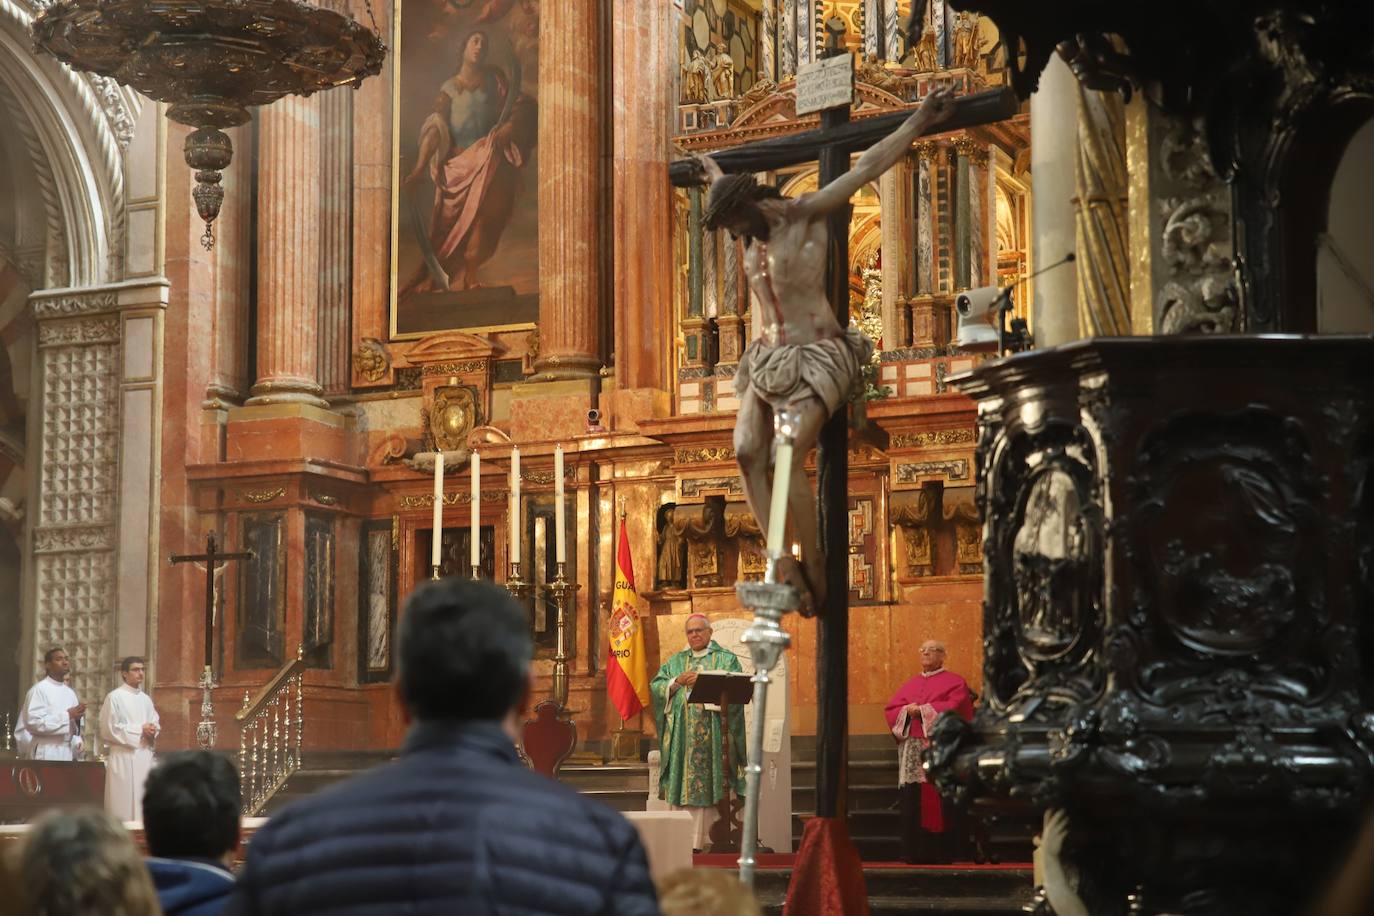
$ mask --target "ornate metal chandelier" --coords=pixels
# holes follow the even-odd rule
[[[342,14],[299,0],[57,0],[36,17],[32,26],[35,46],[76,69],[106,76],[151,98],[169,104],[168,118],[194,128],[184,143],[185,162],[197,172],[193,198],[206,227],[201,243],[208,249],[214,246],[213,225],[224,197],[220,173],[232,160],[232,142],[222,129],[249,122],[248,106],[267,105],[289,94],[309,95],[324,89],[358,84],[379,72],[387,52],[368,2],[371,29]]]

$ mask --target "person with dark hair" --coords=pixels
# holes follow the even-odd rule
[[[81,728],[86,708],[66,681],[71,672],[70,658],[61,647],[52,647],[45,653],[44,662],[46,677],[29,689],[23,705],[16,734],[22,729],[27,736],[28,756],[35,760],[70,761],[82,750]]]
[[[107,746],[105,802],[107,811],[122,821],[137,820],[144,785],[154,761],[154,742],[160,731],[160,718],[150,698],[142,688],[146,674],[146,661],[139,656],[129,656],[121,662],[122,685],[109,693],[102,704],[99,717],[100,735]]]
[[[525,610],[503,589],[484,581],[451,578],[420,585],[408,599],[399,623],[397,691],[410,729],[398,760],[287,807],[255,834],[229,908],[229,913],[352,916],[379,913],[553,916],[656,916],[659,911],[645,853],[635,830],[620,814],[524,767],[514,746],[532,689],[532,640]]]
[[[166,916],[215,916],[222,912],[235,880],[228,869],[240,845],[241,782],[233,764],[221,755],[206,751],[189,751],[170,755],[149,773],[142,803],[143,824],[150,858],[146,861]]]

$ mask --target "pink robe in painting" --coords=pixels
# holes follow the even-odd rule
[[[891,699],[885,709],[888,725],[899,744],[899,786],[914,782],[921,784],[921,827],[929,832],[944,832],[944,823],[939,796],[934,787],[928,783],[920,761],[920,753],[929,743],[928,735],[936,720],[942,713],[951,712],[969,721],[973,717],[972,693],[963,677],[943,669],[929,674],[920,673],[908,680]],[[909,715],[904,707],[914,703],[919,707],[919,715]]]

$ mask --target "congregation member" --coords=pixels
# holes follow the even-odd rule
[[[927,640],[920,648],[922,671],[903,684],[885,707],[887,723],[898,743],[901,838],[904,858],[911,863],[949,861],[958,849],[961,829],[955,817],[947,816],[938,793],[928,780],[921,759],[922,751],[929,746],[929,733],[939,716],[949,712],[971,721],[973,694],[964,678],[945,669],[946,649],[942,642]]]
[[[160,719],[151,699],[142,688],[146,675],[146,661],[139,656],[129,656],[121,662],[122,685],[111,691],[104,699],[99,716],[100,736],[107,746],[105,802],[107,811],[122,821],[132,821],[138,818],[144,785],[154,761],[154,743],[160,731]]]
[[[422,584],[408,599],[400,618],[397,689],[409,726],[400,759],[285,808],[254,835],[227,912],[235,914],[361,916],[380,913],[551,916],[653,916],[659,912],[646,855],[635,829],[621,814],[523,766],[514,745],[533,689],[532,641],[525,611],[505,590],[489,582],[452,578]]]
[[[30,688],[24,700],[15,734],[20,744],[28,747],[27,757],[35,760],[56,761],[70,761],[78,757],[83,747],[81,732],[86,707],[79,700],[75,692],[66,682],[71,672],[70,658],[61,647],[53,647],[44,654],[45,677]]]
[[[161,911],[150,875],[134,842],[123,826],[106,812],[95,809],[51,813],[35,824],[25,839],[18,859],[24,899],[15,909],[23,916],[160,916]]]
[[[663,916],[762,916],[762,909],[752,889],[741,882],[736,871],[721,869],[684,869],[668,874],[659,884],[660,904]]]
[[[219,916],[235,884],[230,868],[240,845],[241,784],[236,768],[226,757],[205,750],[176,753],[161,761],[149,774],[142,804],[142,817],[149,856],[146,863],[156,887],[165,916]]]
[[[666,660],[650,683],[662,761],[657,795],[674,809],[690,812],[694,822],[694,851],[699,852],[707,847],[711,828],[719,817],[718,807],[728,788],[742,798],[745,789],[744,772],[746,763],[744,707],[736,705],[729,708],[730,759],[732,772],[729,776],[723,772],[722,755],[723,737],[719,712],[687,701],[701,671],[743,673],[736,655],[712,640],[713,629],[705,615],[693,614],[686,620],[685,635],[689,646]]]

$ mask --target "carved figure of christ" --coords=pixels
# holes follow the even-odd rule
[[[831,217],[836,212],[847,214],[850,197],[899,162],[916,138],[950,118],[955,102],[949,91],[936,90],[899,127],[860,155],[853,168],[814,192],[789,200],[746,174],[726,175],[710,157],[698,157],[702,177],[711,182],[704,223],[708,229],[723,229],[746,240],[744,267],[750,286],[761,306],[761,333],[741,359],[735,382],[741,402],[733,439],[746,499],[762,530],[769,529],[771,478],[778,473],[790,474],[787,510],[801,546],[802,595],[809,595],[809,610],[820,610],[827,593],[826,572],[819,537],[816,503],[803,464],[828,418],[848,402],[874,347],[859,331],[842,327],[826,289]],[[774,411],[789,410],[794,414],[795,444],[790,468],[774,468],[772,451]]]
[[[823,112],[819,129],[733,147],[712,155],[711,166],[698,159],[684,159],[669,166],[670,180],[679,187],[721,179],[724,173],[754,173],[819,159],[821,193],[848,174],[850,183],[806,204],[807,222],[779,234],[806,248],[786,257],[784,268],[804,268],[806,262],[823,277],[819,291],[831,308],[831,323],[812,326],[837,330],[848,325],[848,199],[867,180],[849,169],[851,153],[881,144],[883,148],[863,164],[866,172],[879,156],[896,156],[887,165],[874,169],[874,178],[902,156],[917,133],[935,126],[926,121],[911,132],[913,116],[900,111],[850,122],[848,108]],[[817,814],[823,818],[844,817],[846,760],[848,628],[847,586],[847,421],[838,414],[823,424],[818,461],[821,501],[818,523],[811,522],[811,532],[820,527],[820,556],[812,556],[808,567],[829,599],[817,631]],[[939,129],[950,131],[1012,118],[1020,108],[1013,89],[1005,88],[955,98]],[[766,443],[755,451],[755,472],[745,477],[758,495],[749,500],[763,530],[767,530],[767,508],[755,504],[767,494],[767,480],[772,474],[770,449]],[[780,285],[774,275],[768,278],[778,309],[774,327],[787,333],[786,293],[803,284],[801,273]],[[754,256],[751,278],[763,267],[772,275],[778,270],[777,239],[767,257]],[[804,494],[810,519],[817,519],[816,503],[803,476],[792,492]],[[816,434],[808,430],[807,446],[794,449],[793,480]],[[814,317],[817,304],[813,272],[808,310]],[[752,437],[757,440],[759,425],[768,426],[756,418]],[[906,136],[883,143],[900,130]],[[758,469],[760,453],[770,461]],[[763,223],[772,241],[773,230],[764,218]],[[772,216],[782,216],[776,205]]]

